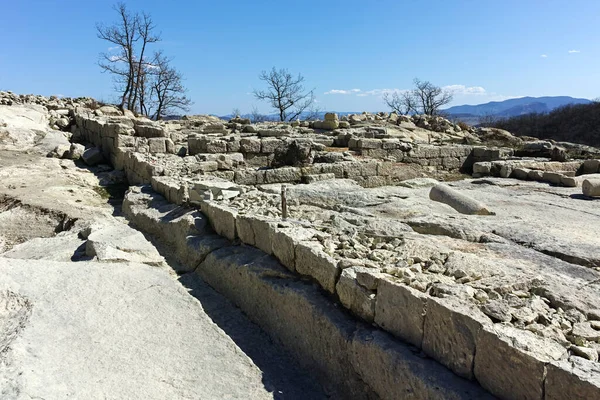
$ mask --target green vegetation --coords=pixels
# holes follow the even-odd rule
[[[518,136],[528,136],[543,139],[549,139],[583,144],[596,147],[600,147],[600,102],[597,101],[589,104],[568,105],[556,109],[547,114],[535,113],[495,121],[489,124],[490,126],[506,130]]]

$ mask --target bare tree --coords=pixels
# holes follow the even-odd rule
[[[258,123],[267,121],[269,118],[265,115],[259,112],[258,108],[255,106],[253,106],[250,114],[252,123]]]
[[[314,95],[313,90],[306,91],[303,85],[304,77],[300,74],[296,77],[292,76],[285,68],[277,70],[274,66],[270,72],[264,71],[259,75],[259,79],[265,82],[267,86],[267,90],[254,90],[254,96],[260,100],[266,100],[279,114],[280,121],[290,121],[296,119],[301,113],[312,105],[314,101]]]
[[[383,98],[387,105],[395,112],[401,115],[404,115],[414,113],[418,113],[416,104],[412,96],[411,92],[406,92],[404,91],[399,93],[395,92],[390,93],[388,92],[384,93]]]
[[[453,98],[452,92],[434,85],[427,81],[420,81],[417,77],[414,81],[415,88],[409,91],[405,91],[400,93],[395,92],[391,95],[388,93],[384,94],[384,100],[389,107],[394,111],[404,114],[414,113],[415,114],[440,115],[440,108],[445,105],[451,102]]]
[[[241,112],[239,108],[235,107],[237,108],[233,108],[231,114],[233,118],[240,116],[241,116]]]
[[[137,60],[137,65],[135,69],[135,81],[132,104],[133,110],[135,110],[136,104],[139,104],[139,110],[142,114],[145,107],[143,101],[142,86],[148,64],[145,58],[146,49],[149,44],[157,42],[160,40],[160,36],[152,34],[155,26],[151,18],[148,14],[144,13],[140,16],[136,14],[137,22],[137,31],[139,39],[141,39],[141,46]]]
[[[322,116],[323,112],[322,108],[318,106],[313,102],[313,103],[306,111],[304,118],[307,121],[313,121],[320,120]]]
[[[479,126],[488,127],[492,127],[498,122],[500,118],[492,113],[487,113],[478,117],[478,124]]]
[[[119,15],[119,21],[113,25],[107,26],[100,24],[96,25],[98,38],[105,40],[115,46],[111,49],[117,51],[112,53],[101,53],[99,64],[103,71],[114,74],[116,87],[121,93],[119,106],[122,110],[126,107],[130,110],[143,113],[144,106],[142,98],[141,90],[148,61],[146,59],[147,46],[160,40],[159,35],[154,34],[155,25],[148,14],[133,14],[128,11],[124,3],[117,3],[113,8]]]
[[[107,53],[101,53],[99,64],[103,71],[113,74],[116,86],[116,90],[120,92],[120,110],[126,109],[159,119],[176,109],[187,110],[191,102],[185,95],[186,90],[182,85],[182,74],[169,65],[170,61],[160,52],[155,52],[153,57],[148,57],[149,45],[160,41],[160,35],[155,33],[156,27],[149,14],[143,13],[130,13],[124,3],[117,3],[113,8],[119,15],[119,20],[115,24],[108,26],[97,24],[97,34],[99,38],[107,41],[113,45]]]
[[[129,13],[124,3],[118,3],[113,8],[119,15],[119,22],[109,26],[105,26],[102,24],[96,24],[97,34],[98,38],[107,41],[116,47],[116,54],[101,53],[99,63],[98,63],[104,72],[113,73],[116,84],[121,86],[122,94],[119,106],[122,110],[127,105],[129,109],[134,80],[134,46],[138,39],[137,34],[138,17]]]
[[[155,119],[161,119],[166,115],[176,110],[180,110],[187,111],[192,103],[190,99],[185,94],[186,90],[182,83],[183,77],[181,73],[169,65],[170,60],[165,57],[162,53],[158,52],[154,58],[154,64],[152,65],[151,86],[150,92],[152,97],[155,98],[156,108],[152,117]]]

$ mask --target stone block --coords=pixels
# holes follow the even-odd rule
[[[332,173],[326,173],[324,174],[313,174],[303,175],[303,181],[308,184],[321,181],[335,179],[335,175]]]
[[[388,177],[380,176],[369,176],[365,177],[362,177],[362,179],[358,179],[358,177],[356,180],[360,185],[366,188],[373,188],[378,187],[385,186],[389,184]]]
[[[321,164],[321,173],[325,174],[329,173],[333,173],[335,177],[335,178],[340,179],[344,177],[344,166],[340,164],[335,163],[333,164]]]
[[[260,139],[250,138],[244,138],[240,139],[240,148],[243,154],[244,153],[260,153],[260,149],[261,145]]]
[[[261,148],[260,152],[264,154],[269,154],[274,153],[277,148],[283,143],[281,140],[273,138],[264,138],[266,139],[261,139]]]
[[[257,172],[259,171],[247,169],[245,170],[239,170],[235,171],[234,179],[235,183],[243,185],[254,185],[258,183],[257,180]]]
[[[355,333],[351,341],[352,349],[351,369],[355,370],[360,376],[362,381],[367,382],[382,399],[441,400],[465,400],[469,399],[490,400],[495,398],[474,383],[458,377],[435,361],[423,357],[408,346],[401,344],[383,331],[360,327]]]
[[[102,153],[101,149],[97,147],[93,147],[88,149],[84,151],[81,158],[87,165],[92,166],[102,162],[104,159],[103,153]]]
[[[234,140],[227,142],[227,152],[229,153],[233,153],[240,152],[241,149],[240,140]]]
[[[568,360],[554,361],[547,365],[547,373],[545,383],[545,395],[544,400],[583,399],[600,399],[600,364],[578,357],[572,357]]]
[[[362,162],[360,165],[360,175],[364,177],[375,176],[377,176],[378,165],[378,161],[370,160],[372,161]]]
[[[266,167],[270,166],[270,160],[269,156],[255,153],[248,153],[246,154],[245,155],[245,161],[248,166],[257,167],[257,168]],[[271,158],[273,155],[272,153]]]
[[[251,221],[251,217],[247,215],[238,215],[236,219],[236,231],[239,238],[242,242],[246,244],[251,246],[255,246],[255,241],[254,232]]]
[[[115,146],[118,147],[134,147],[136,142],[135,137],[127,135],[116,135],[115,140]]]
[[[366,157],[369,157],[377,159],[382,159],[387,157],[388,156],[388,152],[387,150],[379,149],[362,149],[360,154]]]
[[[541,181],[543,180],[544,172],[540,170],[530,170],[528,173],[528,179],[531,180],[537,181]]]
[[[361,149],[381,149],[382,147],[382,140],[378,139],[368,139],[364,138],[358,140],[357,147]]]
[[[389,150],[399,149],[400,147],[400,140],[398,139],[384,139],[381,141],[382,145],[382,149]]]
[[[476,177],[489,176],[491,172],[491,162],[477,162],[473,164],[473,176]]]
[[[333,121],[314,121],[313,126],[314,129],[329,130],[334,130],[338,128],[339,128],[339,121],[335,120],[331,120]]]
[[[521,180],[528,180],[530,169],[519,167],[514,169],[513,169],[511,177]]]
[[[463,163],[462,163],[460,159],[456,157],[445,157],[443,158],[442,159],[442,166],[445,168],[449,170],[453,170],[461,168]]]
[[[288,167],[283,167],[285,168],[280,168],[268,170],[265,171],[265,183],[275,183],[296,182],[300,182],[302,177],[300,168]]]
[[[342,305],[348,309],[354,314],[367,322],[373,322],[375,311],[376,296],[374,291],[368,290],[359,284],[356,277],[357,269],[362,267],[351,267],[343,270],[336,285],[336,293]],[[368,269],[363,267],[362,269]]]
[[[583,163],[583,174],[594,174],[600,172],[600,160],[595,159],[597,160],[585,160]]]
[[[249,215],[248,218],[252,227],[254,234],[254,246],[258,248],[264,252],[268,254],[273,254],[272,237],[273,232],[278,221],[263,216],[257,215]]]
[[[337,265],[337,261],[323,251],[323,247],[320,243],[311,241],[305,241],[299,243],[296,247],[296,271],[301,274],[313,277],[321,286],[324,289],[331,293],[335,293],[335,285],[340,274],[340,270]]]
[[[271,237],[272,252],[279,261],[287,268],[291,271],[296,271],[296,246],[302,241],[308,241],[314,237],[315,231],[301,227],[291,227],[283,228],[277,227],[273,229]]]
[[[563,174],[562,174],[555,172],[544,172],[542,177],[543,181],[548,182],[555,185],[560,185]]]
[[[490,319],[477,309],[462,303],[458,300],[450,297],[442,298],[429,297],[427,303],[422,348],[425,353],[449,368],[459,376],[469,379],[474,379],[473,370],[477,338],[479,333],[484,327],[491,323]]]
[[[427,300],[427,295],[401,283],[392,281],[390,276],[390,279],[382,279],[378,281],[375,315],[375,321],[381,328],[410,343],[420,348],[422,346],[425,315]]]
[[[577,179],[575,177],[563,176],[561,178],[561,185],[567,187],[577,187],[579,183]]]
[[[151,138],[148,140],[149,152],[153,154],[158,153],[165,153],[166,151],[166,146],[165,139],[163,138]]]
[[[227,142],[223,140],[208,140],[206,143],[206,152],[209,153],[227,153]]]
[[[534,333],[499,324],[481,329],[478,338],[474,372],[477,379],[484,388],[503,399],[531,399],[542,400],[544,392],[544,379],[546,375],[546,363],[566,357],[567,350],[555,342],[536,335]]]
[[[217,203],[213,201],[205,201],[201,203],[201,210],[209,219],[212,226],[216,233],[229,239],[230,240],[235,240],[237,236],[236,233],[236,225],[237,211],[234,209]]]

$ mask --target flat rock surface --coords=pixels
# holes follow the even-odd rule
[[[151,243],[119,216],[120,198],[112,202],[103,182],[112,182],[117,175],[104,167],[87,168],[72,161],[44,157],[32,150],[29,141],[20,151],[0,150],[0,399],[60,399],[69,398],[102,399],[284,399],[326,398],[322,389],[308,373],[302,370],[280,346],[273,343],[269,336],[245,317],[243,313],[192,273],[178,278]]]
[[[10,291],[27,300],[31,313],[3,356],[0,377],[3,399],[112,398],[165,399],[169,398],[210,399],[263,399],[274,398],[275,394],[264,386],[262,372],[225,332],[218,327],[204,311],[202,305],[164,270],[138,264],[81,262],[77,263],[7,259],[0,258],[0,291]]]

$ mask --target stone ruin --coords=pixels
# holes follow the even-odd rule
[[[226,121],[210,116],[186,116],[180,120],[159,122],[124,115],[111,106],[92,110],[87,103],[49,99],[59,104],[55,114],[68,119],[54,124],[73,144],[53,149],[48,156],[79,158],[91,165],[107,163],[124,173],[130,188],[122,208],[132,223],[170,246],[181,263],[182,272],[195,271],[214,288],[225,293],[255,321],[286,340],[293,338],[258,310],[265,306],[248,292],[237,294],[235,284],[243,286],[257,277],[295,281],[301,279],[313,282],[329,301],[366,326],[375,326],[375,339],[353,340],[355,356],[378,357],[378,362],[350,360],[351,372],[330,373],[343,381],[359,378],[382,398],[403,398],[407,390],[390,371],[406,375],[406,359],[386,352],[386,336],[448,368],[455,377],[439,380],[443,373],[421,374],[417,380],[431,380],[442,392],[421,381],[416,398],[482,398],[490,394],[502,399],[600,398],[600,241],[600,199],[600,150],[586,146],[514,137],[508,132],[486,128],[463,128],[441,117],[362,113],[340,118],[330,112],[324,120],[252,124],[242,117]],[[176,206],[181,215],[201,210],[203,226],[188,226],[166,217]],[[237,254],[250,245],[256,260],[269,256],[269,267],[259,267]],[[316,346],[333,346],[334,331],[326,326]],[[246,281],[226,281],[228,268],[243,268]],[[337,354],[335,361],[318,361],[325,370],[337,370],[347,359]],[[282,201],[288,204],[283,216]],[[469,382],[465,392],[462,378]]]

